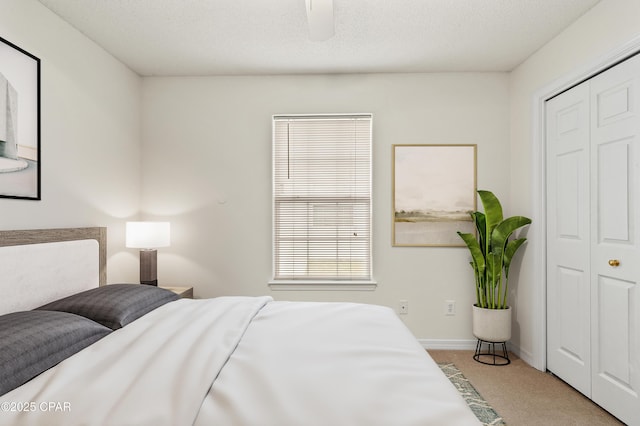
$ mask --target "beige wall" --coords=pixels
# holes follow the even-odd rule
[[[108,226],[109,254],[108,276],[114,280],[122,280],[132,276],[135,254],[121,253],[124,239],[124,219],[138,214],[140,190],[140,104],[141,78],[34,0],[1,0],[0,5],[0,35],[39,58],[41,62],[41,99],[42,201],[0,199],[0,229],[90,226]]]
[[[175,78],[145,78],[143,85],[144,214],[172,222],[172,246],[159,253],[159,276],[161,281],[174,284],[193,285],[198,296],[270,294],[277,299],[302,300],[339,300],[376,303],[396,308],[400,299],[409,300],[409,315],[403,318],[419,339],[471,339],[470,308],[474,296],[473,279],[466,248],[391,248],[392,195],[392,144],[478,144],[478,185],[505,196],[509,191],[508,98],[506,74],[470,73],[465,74],[423,74]],[[271,291],[267,284],[271,274],[271,116],[280,113],[350,113],[364,112],[373,114],[374,278],[379,282],[375,291]],[[447,298],[457,300],[457,316],[444,317],[444,302]]]
[[[540,207],[541,181],[535,158],[541,141],[533,138],[537,123],[533,123],[534,109],[534,97],[542,90],[564,82],[567,78],[584,72],[636,37],[640,35],[640,0],[603,0],[591,10],[512,72],[509,77],[511,170],[510,175],[510,212],[534,216]],[[544,317],[544,308],[540,297],[544,283],[540,278],[542,265],[535,256],[536,252],[542,253],[542,228],[539,220],[531,227],[529,246],[523,259],[519,282],[515,290],[516,325],[512,342],[519,347],[523,357],[535,366],[541,366],[545,359],[544,349],[539,343],[543,338],[544,327],[540,319]]]

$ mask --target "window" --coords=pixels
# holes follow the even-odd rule
[[[372,118],[370,115],[273,116],[273,181],[274,281],[348,282],[371,281],[371,136]]]

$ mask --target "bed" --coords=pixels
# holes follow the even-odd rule
[[[59,230],[0,231],[0,290],[5,296],[0,301],[0,425],[203,425],[290,426],[306,425],[475,425],[480,424],[455,388],[392,310],[379,306],[350,303],[277,302],[270,297],[223,297],[208,299],[181,299],[167,290],[136,284],[106,284],[105,228],[77,228]]]

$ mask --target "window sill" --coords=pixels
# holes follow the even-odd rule
[[[377,285],[377,281],[314,281],[282,280],[271,280],[268,284],[272,291],[291,291],[328,290],[351,291],[372,291],[376,289]]]

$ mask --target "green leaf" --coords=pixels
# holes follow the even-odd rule
[[[484,296],[485,278],[485,259],[477,240],[473,234],[457,232],[460,237],[461,237],[468,247],[472,257],[471,265],[474,270],[476,293],[477,304],[482,307],[486,307],[486,300]]]
[[[504,252],[504,264],[505,276],[508,280],[508,274],[511,262],[515,254],[518,249],[526,240],[526,238],[521,238],[510,241],[507,245]]]
[[[486,233],[490,235],[492,231],[499,223],[503,221],[503,214],[502,207],[498,199],[492,192],[484,190],[478,190],[478,195],[479,195],[484,209],[484,213],[486,217]]]
[[[481,212],[471,212],[471,216],[473,220],[477,231],[478,237],[478,241],[481,249],[483,253],[485,253],[486,247],[485,241],[486,239],[486,219],[485,215]]]
[[[502,279],[502,257],[496,253],[488,253],[486,257],[487,271],[486,293],[490,308],[495,309],[498,302],[498,296]]]
[[[502,254],[506,246],[509,236],[517,229],[531,223],[530,219],[523,216],[514,216],[506,219],[496,226],[491,235],[491,246],[496,253]]]
[[[470,251],[472,258],[472,262],[474,266],[474,270],[478,273],[483,274],[485,269],[485,259],[481,249],[474,235],[469,233],[465,233],[457,232],[457,233],[463,240],[466,244]]]

